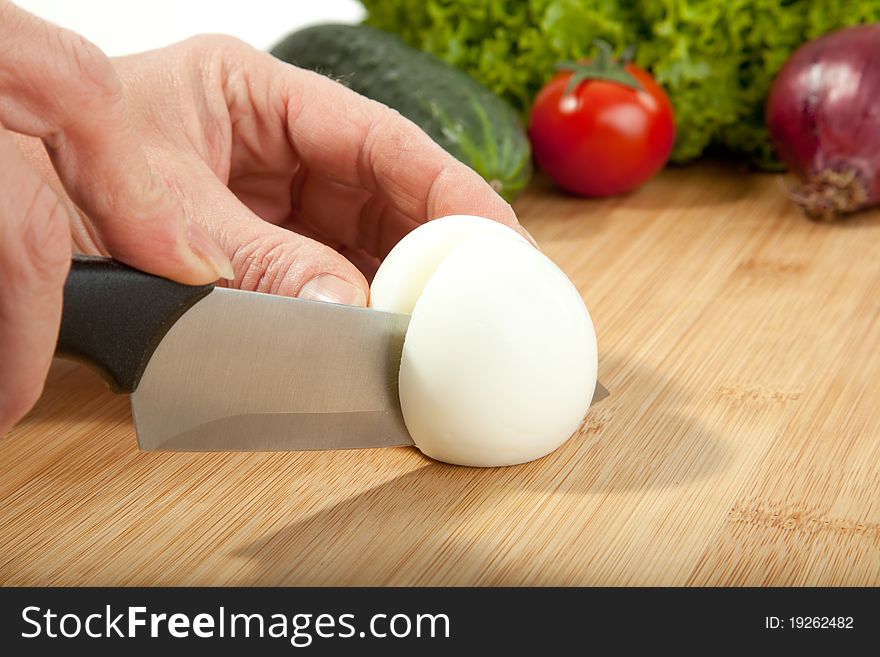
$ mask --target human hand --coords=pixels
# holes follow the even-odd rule
[[[202,36],[153,52],[115,60],[139,134],[155,155],[150,163],[168,179],[193,218],[202,222],[223,245],[234,265],[236,288],[362,305],[368,296],[367,280],[390,249],[419,223],[450,213],[482,214],[522,231],[510,207],[476,173],[447,154],[411,122],[385,106],[365,98],[320,75],[291,66],[228,36]]]
[[[473,213],[493,218],[522,231],[511,209],[477,174],[444,152],[411,123],[380,104],[365,99],[323,77],[290,66],[228,37],[199,37],[169,48],[113,61],[123,98],[128,138],[137,141],[153,179],[158,178],[162,197],[173,196],[189,226],[201,224],[219,241],[233,263],[235,287],[363,306],[369,290],[363,272],[370,276],[389,249],[418,223],[449,213]],[[21,139],[19,145],[43,174],[68,219],[75,252],[112,255],[137,267],[186,282],[200,282],[168,268],[176,246],[140,236],[130,255],[110,228],[114,216],[139,216],[138,227],[161,225],[149,205],[116,192],[117,181],[107,172],[99,185],[77,187],[68,182],[51,143],[41,132],[19,129],[44,141]],[[32,333],[31,347],[45,356],[30,376],[31,384],[10,411],[0,402],[0,434],[28,409],[38,395],[49,362],[60,309],[60,286],[69,261],[69,241],[62,259],[57,253],[53,279],[44,283],[50,301],[41,319],[42,333]],[[92,145],[87,169],[95,159],[112,160],[114,150]],[[110,205],[108,198],[117,200],[108,212],[95,212],[94,203]],[[65,189],[79,203],[81,212],[66,201]],[[160,263],[149,262],[142,251],[158,256]],[[128,175],[128,187],[138,188],[136,176]],[[95,100],[84,99],[93,115]]]

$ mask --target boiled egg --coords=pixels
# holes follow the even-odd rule
[[[511,465],[534,460],[554,451],[576,431],[589,407],[597,381],[597,343],[592,321],[580,295],[566,275],[548,258],[513,230],[499,223],[479,217],[459,215],[432,220],[411,232],[395,246],[378,270],[371,288],[371,305],[380,310],[412,314],[402,352],[399,374],[399,394],[405,424],[417,447],[429,457],[452,464],[486,467]]]

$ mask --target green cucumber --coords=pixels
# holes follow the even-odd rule
[[[395,35],[369,26],[328,24],[306,28],[288,35],[270,51],[282,60],[333,78],[356,92],[392,107],[421,127],[430,137],[456,158],[473,168],[503,197],[509,201],[526,185],[532,174],[530,144],[518,116],[509,105],[467,74],[427,53],[412,48]]]

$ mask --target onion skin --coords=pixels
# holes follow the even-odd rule
[[[767,105],[766,120],[776,152],[789,169],[801,178],[801,182],[791,193],[809,217],[828,220],[880,203],[880,23],[842,29],[809,42],[796,51],[785,64],[774,82]]]

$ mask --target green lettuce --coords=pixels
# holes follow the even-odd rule
[[[710,149],[735,153],[766,169],[777,167],[763,120],[764,103],[773,78],[793,50],[807,40],[843,26],[880,20],[880,0],[362,0],[367,10],[367,23],[400,34],[408,43],[428,51],[465,70],[526,114],[538,89],[553,73],[556,62],[594,56],[594,39],[603,38],[619,51],[631,43],[637,44],[637,62],[652,72],[668,93],[676,110],[678,136],[672,160],[685,163]]]

